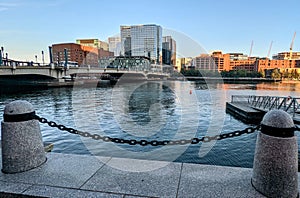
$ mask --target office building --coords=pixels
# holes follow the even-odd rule
[[[121,54],[121,38],[119,37],[109,37],[108,39],[109,51],[114,53],[114,56],[120,56]]]
[[[214,60],[212,56],[208,54],[200,54],[200,55],[194,58],[195,68],[195,69],[200,70],[214,70],[212,71],[218,70],[218,66],[216,65]]]
[[[124,26],[120,26],[121,44],[121,54],[125,56],[142,56],[150,58],[152,63],[160,63],[160,57],[162,54],[162,29],[160,26],[152,24],[147,25],[142,25]]]
[[[102,41],[98,39],[78,39],[77,38],[76,43],[81,45],[86,46],[92,47],[105,50],[105,51],[109,51],[109,47],[107,42]]]
[[[164,36],[162,39],[162,63],[168,65],[176,65],[176,41],[170,36]]]
[[[193,61],[194,61],[192,57],[185,57],[181,58],[177,58],[176,61],[176,66],[173,68],[179,72],[183,69],[186,70],[195,69]]]

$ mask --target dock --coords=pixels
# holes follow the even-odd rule
[[[285,111],[290,114],[295,124],[300,124],[300,98],[293,98],[289,96],[288,97],[272,96],[265,96],[243,95],[232,95],[230,102],[226,102],[226,113],[230,114],[236,118],[246,123],[255,124],[259,124],[265,114],[269,111],[273,109],[277,109]]]
[[[257,192],[251,184],[252,168],[229,167],[209,165],[143,160],[119,158],[107,157],[97,157],[93,156],[53,153],[47,153],[47,161],[39,167],[22,173],[8,174],[0,173],[0,196],[3,197],[118,197],[122,198],[155,197],[180,197],[184,198],[189,197],[253,197],[259,198],[264,196]],[[137,167],[136,171],[125,171],[133,167]],[[149,167],[149,171],[138,171],[138,169],[143,169]],[[119,164],[120,169],[112,168]],[[157,169],[154,167],[162,167]],[[298,181],[300,176],[298,173]]]
[[[226,113],[228,113],[235,117],[236,118],[243,121],[243,122],[251,124],[256,124],[260,123],[262,119],[266,112],[254,109],[246,102],[227,102],[226,105]]]

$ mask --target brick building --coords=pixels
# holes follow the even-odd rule
[[[232,53],[224,54],[223,55],[221,51],[216,51],[211,54],[201,54],[198,56],[194,58],[195,68],[198,69],[207,70],[222,71],[239,70],[256,71],[256,68],[255,59],[244,58],[246,56],[240,53]]]
[[[82,65],[85,55],[83,49],[82,51],[81,45],[74,43],[62,43],[60,44],[53,44],[52,47],[53,62],[56,64],[58,64],[63,61],[65,60],[64,49],[67,49],[68,57],[68,61],[73,61],[78,63],[78,65]]]
[[[277,69],[284,70],[296,69],[300,69],[300,59],[296,60],[272,60],[265,58],[263,59],[258,59],[256,62],[257,71],[261,72],[261,71]]]
[[[59,65],[62,61],[65,61],[65,57],[64,50],[67,49],[67,59],[68,61],[77,62],[79,66],[89,65],[92,66],[99,66],[99,59],[106,57],[110,57],[114,56],[114,53],[103,49],[104,48],[98,48],[88,45],[83,45],[75,43],[61,43],[59,44],[53,44],[52,47],[53,61],[54,63]]]

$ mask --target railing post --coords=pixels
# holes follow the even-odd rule
[[[291,116],[287,113],[281,110],[270,110],[264,117],[261,123],[261,132],[258,133],[254,160],[252,180],[252,184],[257,191],[268,197],[288,197],[290,198],[298,196],[298,149],[297,138],[294,134],[295,127]]]
[[[2,160],[2,171],[5,173],[16,173],[26,171],[34,168],[39,166],[45,162],[46,158],[43,146],[42,137],[38,120],[35,119],[35,112],[33,106],[29,102],[20,100],[12,102],[5,106],[4,113],[4,119],[1,124]]]

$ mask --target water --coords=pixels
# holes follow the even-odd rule
[[[149,82],[136,84],[124,84],[113,87],[109,86],[97,87],[93,85],[86,87],[76,86],[72,88],[57,88],[41,90],[24,90],[17,93],[2,93],[0,99],[0,109],[2,113],[6,103],[19,99],[26,100],[33,104],[38,115],[61,124],[95,134],[104,135],[126,139],[169,140],[187,139],[241,130],[253,125],[246,124],[225,113],[225,101],[230,101],[231,95],[263,95],[296,96],[300,88],[300,84],[269,83],[257,84],[203,84],[184,82]],[[98,141],[63,132],[42,123],[41,125],[43,140],[55,144],[53,152],[92,155],[108,156],[183,162],[245,167],[252,167],[255,147],[256,133],[208,143],[201,143],[194,145],[158,146],[160,147],[120,145]]]

